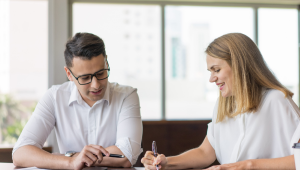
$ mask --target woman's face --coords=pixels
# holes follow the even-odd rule
[[[211,73],[210,79],[208,80],[212,83],[215,82],[221,92],[221,93],[223,97],[227,97],[232,96],[232,82],[233,78],[232,74],[232,70],[231,68],[225,60],[217,58],[212,57],[208,55],[207,55],[206,59],[207,63],[207,68]]]

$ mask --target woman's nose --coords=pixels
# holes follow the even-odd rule
[[[211,75],[209,81],[212,83],[217,81],[217,77],[212,74]]]

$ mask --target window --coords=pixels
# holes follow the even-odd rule
[[[0,146],[10,145],[15,143],[23,128],[34,109],[37,102],[43,95],[46,91],[48,86],[48,18],[48,2],[45,0],[31,1],[23,0],[16,1],[2,0],[0,3],[0,77],[1,81],[0,88]]]
[[[299,102],[299,63],[298,56],[299,58],[298,49],[298,13],[297,9],[287,9],[265,8],[260,8],[258,11],[259,16],[258,21],[259,30],[258,43],[259,47],[264,58],[269,67],[282,84],[294,93],[293,99],[298,106]]]
[[[219,95],[218,87],[213,83],[208,82],[210,74],[207,70],[205,48],[216,38],[227,33],[238,32],[248,35],[252,40],[254,33],[253,16],[254,16],[252,8],[215,7],[202,7],[180,6],[167,6],[165,15],[166,21],[165,31],[166,37],[165,39],[166,45],[166,119],[211,119],[214,106]]]
[[[211,119],[215,103],[219,95],[219,91],[216,85],[209,82],[210,73],[207,71],[205,50],[209,43],[219,36],[229,33],[237,32],[245,34],[258,43],[260,49],[268,65],[280,82],[294,92],[294,101],[298,104],[299,79],[298,74],[299,70],[298,63],[298,23],[296,6],[289,8],[269,8],[257,8],[259,4],[251,6],[235,7],[207,6],[196,5],[192,6],[182,5],[172,5],[172,1],[165,5],[158,4],[146,5],[113,4],[95,3],[88,3],[78,0],[72,4],[73,15],[72,34],[79,32],[90,32],[102,37],[106,45],[108,57],[112,70],[109,81],[132,86],[138,89],[141,105],[141,112],[143,120],[158,119],[176,120],[193,119]],[[165,23],[161,26],[162,16]],[[164,46],[164,55],[160,55]],[[161,112],[161,108],[165,108],[165,113]],[[164,37],[160,36],[164,29]],[[160,14],[163,7],[164,14]],[[163,60],[165,65],[160,65]],[[163,38],[165,44],[161,43]],[[163,69],[165,75],[162,77]]]
[[[106,51],[111,69],[109,80],[111,82],[116,82],[123,85],[128,85],[138,89],[138,92],[141,103],[141,114],[144,119],[161,119],[161,101],[160,97],[161,91],[161,36],[160,31],[161,27],[160,12],[160,7],[157,5],[118,5],[104,4],[82,3],[73,3],[73,35],[78,32],[89,32],[97,35],[105,41]]]

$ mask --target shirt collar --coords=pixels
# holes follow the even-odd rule
[[[107,85],[104,96],[103,97],[103,98],[96,102],[98,102],[102,100],[106,100],[108,103],[109,106],[110,102],[110,82],[107,82]]]
[[[72,102],[76,101],[80,104],[84,104],[82,103],[84,102],[75,84],[72,82],[72,86],[73,84],[72,88],[71,95],[69,99],[69,106]]]
[[[71,103],[75,101],[76,101],[81,105],[85,102],[82,98],[75,84],[72,82],[73,87],[71,88],[73,88],[71,92],[70,99],[69,97],[69,102],[68,105],[69,103],[69,107]],[[110,102],[110,84],[108,81],[104,96],[102,96],[104,97],[95,103],[98,103],[103,100],[106,100],[108,102],[108,106]]]

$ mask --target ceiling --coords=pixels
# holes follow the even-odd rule
[[[189,0],[187,1],[196,2],[214,2],[231,3],[250,3],[267,4],[291,4],[295,5],[296,4],[300,4],[300,0]],[[171,1],[180,1],[178,0],[170,0]],[[167,1],[169,1],[167,0],[165,0]]]
[[[114,0],[112,1],[126,2],[126,1],[147,2],[151,1],[154,2],[177,2],[181,3],[188,2],[195,2],[214,3],[238,3],[257,4],[276,4],[295,5],[300,5],[300,0]],[[9,0],[12,1],[46,1],[44,0]],[[103,1],[108,1],[106,0],[99,0],[100,2]],[[98,1],[96,0],[91,0],[94,1]],[[53,0],[48,0],[51,1]]]
[[[211,3],[239,3],[256,4],[277,4],[294,5],[300,5],[300,0],[112,0],[115,1],[124,2],[128,1],[145,2],[150,2],[148,1],[155,2],[176,2],[180,3],[189,2],[193,2],[198,3],[196,2]],[[98,0],[93,0],[93,1],[97,1]],[[106,1],[108,0],[103,0]],[[99,0],[100,1],[102,0]]]

